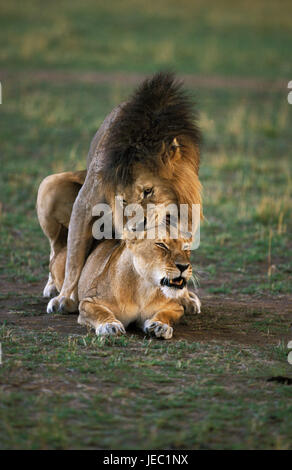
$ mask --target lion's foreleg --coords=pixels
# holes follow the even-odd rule
[[[177,302],[170,302],[167,306],[156,313],[151,318],[146,320],[143,327],[144,332],[148,334],[153,334],[157,337],[165,339],[171,339],[173,335],[173,329],[172,325],[180,319],[184,313],[184,307]]]
[[[97,336],[107,336],[112,335],[125,334],[125,329],[123,325],[115,316],[111,309],[110,303],[109,305],[95,298],[86,298],[80,302],[79,308],[79,312],[78,323],[83,325],[87,325],[95,329]]]
[[[67,254],[65,274],[65,279],[60,294],[49,302],[47,309],[48,313],[59,311],[63,313],[77,311],[78,307],[77,291],[78,283],[84,264],[87,253],[92,241],[92,223],[93,219],[92,212],[93,207],[98,203],[99,199],[98,184],[97,179],[95,174],[89,174],[74,204],[70,221],[67,246]]]
[[[58,311],[63,313],[74,312],[78,311],[78,282],[84,265],[85,257],[92,240],[90,234],[91,223],[90,222],[91,216],[86,211],[86,207],[83,214],[81,210],[80,218],[74,217],[72,216],[69,227],[69,232],[67,250],[67,254],[64,281],[59,295],[55,298],[51,299],[47,307],[47,312],[50,313]]]

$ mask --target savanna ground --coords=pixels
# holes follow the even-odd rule
[[[19,2],[12,0],[0,4],[0,74],[3,90],[3,103],[0,107],[1,163],[1,197],[0,305],[2,364],[0,368],[0,448],[49,449],[87,448],[120,449],[248,449],[292,449],[292,385],[267,380],[276,376],[292,378],[292,366],[287,363],[287,341],[292,338],[291,285],[291,175],[290,170],[292,106],[287,103],[287,83],[291,78],[291,2],[238,2],[182,1],[115,2],[83,1]],[[201,246],[193,254],[193,266],[202,276],[199,291],[203,306],[201,316],[188,317],[176,328],[173,340],[166,342],[148,339],[132,328],[126,337],[103,342],[76,323],[76,315],[47,315],[41,293],[48,272],[48,244],[38,225],[35,210],[36,191],[42,178],[53,172],[84,168],[90,140],[107,113],[130,93],[137,74],[150,73],[162,68],[170,68],[181,74],[189,74],[189,91],[195,94],[201,114],[201,125],[205,138],[202,153],[201,179],[204,186],[205,221],[201,229]]]

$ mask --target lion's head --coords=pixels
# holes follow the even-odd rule
[[[169,238],[153,240],[149,239],[126,241],[127,247],[131,250],[133,257],[133,264],[136,271],[145,282],[153,286],[160,288],[166,297],[175,298],[180,297],[184,295],[186,286],[192,275],[192,266],[190,260],[190,242],[189,238],[183,238],[173,239]]]
[[[115,197],[119,196],[125,205],[136,203],[141,204],[146,215],[147,204],[186,204],[190,207],[194,204],[201,204],[201,187],[198,176],[199,166],[199,149],[200,135],[191,101],[181,89],[181,84],[175,81],[171,74],[162,73],[154,75],[153,79],[145,80],[128,102],[123,105],[118,117],[113,123],[105,140],[104,155],[100,168],[100,181],[106,198],[113,209]]]

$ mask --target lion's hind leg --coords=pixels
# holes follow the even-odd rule
[[[53,297],[57,295],[59,291],[57,289],[52,278],[51,274],[49,273],[48,281],[47,282],[45,287],[43,291],[43,297],[48,298],[49,298]]]
[[[86,298],[80,302],[79,308],[79,312],[78,323],[82,325],[86,325],[91,327],[95,329],[97,336],[116,336],[120,334],[126,334],[125,329],[123,325],[115,316],[110,307],[110,305],[96,298]]]
[[[68,227],[74,202],[83,183],[86,175],[85,171],[70,172],[51,175],[45,178],[41,183],[39,187],[37,199],[37,214],[40,225],[50,244],[50,262],[63,248],[67,243]],[[43,292],[43,297],[53,297],[59,293],[50,273],[48,280]]]

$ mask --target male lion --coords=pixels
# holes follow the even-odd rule
[[[48,313],[58,310],[64,312],[72,312],[77,310],[78,300],[77,286],[84,263],[92,242],[93,207],[100,202],[107,202],[114,209],[115,196],[120,196],[125,204],[140,203],[146,213],[147,204],[186,204],[191,208],[192,204],[201,204],[201,186],[198,175],[199,165],[199,147],[200,135],[191,103],[171,74],[159,73],[142,83],[130,100],[114,109],[101,126],[92,141],[87,160],[87,172],[85,181],[74,203],[71,218],[68,210],[65,226],[69,224],[68,239],[68,249],[64,282],[58,296],[50,300],[47,309]],[[51,242],[51,258],[58,253],[62,244],[57,243],[59,230],[62,235],[62,229],[55,226],[54,241],[48,231],[44,230]],[[51,175],[42,186],[42,194],[43,206],[46,206],[46,187],[54,184],[56,175]],[[43,294],[50,295],[54,293],[55,287],[50,278]],[[42,210],[38,204],[39,219],[43,218],[41,214]],[[50,219],[46,219],[43,225],[50,226]],[[62,177],[59,178],[60,192],[62,191]]]
[[[140,239],[119,241],[113,240],[106,240],[99,244],[89,256],[82,271],[78,286],[78,295],[80,301],[78,323],[88,325],[94,328],[97,335],[114,335],[125,333],[125,329],[131,322],[137,322],[147,334],[152,334],[159,338],[170,339],[173,334],[172,324],[179,320],[185,311],[179,299],[188,297],[190,302],[194,304],[196,312],[200,312],[200,302],[196,295],[188,291],[186,285],[192,274],[192,268],[190,262],[189,239],[185,238],[173,239],[169,238],[157,240]],[[51,262],[50,267],[52,278],[58,290],[61,290],[65,274],[66,246],[59,253]]]

